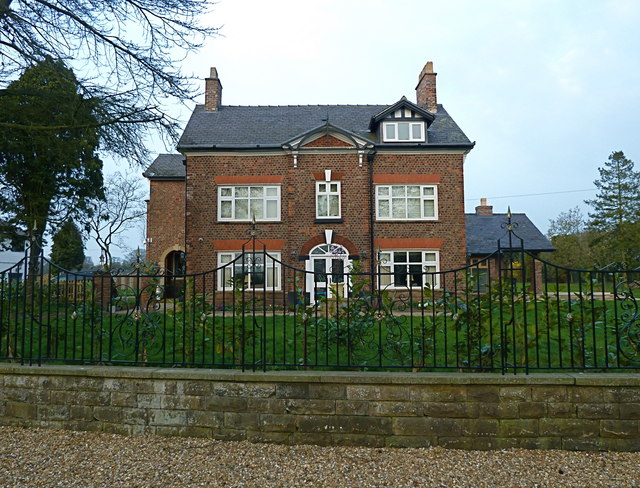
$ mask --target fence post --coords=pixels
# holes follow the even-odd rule
[[[111,274],[107,269],[102,269],[94,272],[93,280],[93,284],[95,291],[95,302],[100,305],[101,308],[106,311],[110,311],[114,287],[113,279]]]

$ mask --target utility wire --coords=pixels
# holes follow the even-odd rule
[[[497,196],[481,197],[483,198],[487,198],[487,200],[492,199],[515,198],[521,197],[540,196],[558,194],[562,194],[582,192],[590,192],[597,191],[597,189],[593,188],[591,189],[573,190],[550,192],[541,193],[523,194],[517,195]],[[466,198],[465,201],[475,201],[481,198]]]

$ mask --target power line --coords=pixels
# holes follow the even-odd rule
[[[540,193],[524,194],[517,195],[497,196],[481,197],[483,198],[492,199],[515,198],[521,197],[540,196],[558,194],[562,194],[582,192],[587,192],[598,191],[594,188],[589,189],[561,191]],[[466,198],[465,201],[470,201],[479,200],[479,198]]]

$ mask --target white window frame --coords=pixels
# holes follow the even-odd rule
[[[401,121],[384,121],[382,127],[382,136],[383,142],[426,142],[425,131],[425,121],[403,120]],[[404,124],[408,125],[409,132],[409,137],[406,139],[399,139],[399,125]],[[387,129],[390,125],[394,127],[394,137],[388,137],[387,133]],[[419,127],[420,131],[420,135],[417,139],[413,135],[413,127]]]
[[[254,217],[256,221],[281,221],[281,190],[279,185],[255,185],[257,184],[245,185],[220,185],[217,189],[217,196],[218,209],[217,213],[218,221],[229,222],[249,222],[253,220],[253,216],[250,212],[250,204],[251,200],[262,200],[263,215]],[[236,218],[236,201],[242,199],[236,195],[239,188],[247,188],[248,214],[248,218]],[[275,201],[277,208],[275,217],[270,218],[266,217],[267,201]],[[232,217],[222,217],[222,203],[231,201],[231,213]],[[251,188],[262,188],[263,193],[262,197],[251,197]],[[275,196],[267,196],[267,189],[275,189]],[[231,196],[223,196],[224,190],[231,190]]]
[[[244,263],[245,269],[250,270],[245,275],[244,283],[245,289],[249,290],[254,289],[268,291],[281,291],[281,252],[263,251],[245,251]],[[231,281],[238,271],[242,274],[242,251],[217,251],[217,257],[218,265],[217,280],[218,290],[225,291],[234,290]],[[266,256],[266,267],[263,266],[265,276],[264,283],[254,283],[253,278],[254,274],[251,270],[253,256],[255,256],[257,263],[261,263]],[[272,286],[265,286],[269,276],[275,280]],[[232,263],[237,258],[237,262]]]
[[[439,250],[413,249],[383,249],[378,252],[378,285],[380,290],[389,289],[408,289],[411,282],[411,288],[417,290],[425,287],[427,283],[432,282],[431,289],[440,289],[440,272]],[[404,267],[407,270],[402,274],[405,278],[405,284],[402,283],[398,284],[395,280],[399,270]],[[415,274],[416,270],[411,268],[420,266],[421,284],[417,283],[413,283],[412,278]],[[409,261],[411,258],[410,254],[421,253],[421,261]],[[405,253],[405,261],[395,259],[399,257],[396,253]]]
[[[316,181],[316,219],[336,219],[341,218],[341,182],[334,180],[326,181]],[[338,199],[338,215],[331,215],[321,216],[319,213],[319,195],[325,195],[328,197],[333,195],[337,195]],[[330,185],[335,185],[333,184],[337,185],[337,192],[330,192]],[[320,193],[320,185],[326,185],[327,191]],[[330,207],[327,201],[327,211]]]
[[[427,185],[395,184],[391,185],[379,184],[376,187],[376,220],[401,221],[434,221],[438,220],[438,190],[437,185]],[[408,217],[408,210],[407,217],[393,217],[393,188],[404,187],[405,196],[396,198],[404,198],[406,200],[411,197],[407,196],[407,187],[419,187],[420,199],[420,217]],[[426,216],[424,210],[424,201],[433,201],[434,211],[434,216]],[[380,201],[387,201],[389,206],[389,216],[380,216]],[[380,195],[382,188],[388,188],[388,195]],[[425,195],[425,189],[433,189],[433,195]],[[405,210],[408,208],[405,202]]]

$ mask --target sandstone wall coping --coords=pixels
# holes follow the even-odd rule
[[[546,373],[516,374],[439,372],[390,372],[318,371],[244,371],[237,370],[110,366],[46,365],[23,365],[12,363],[0,363],[0,375],[40,375],[97,377],[143,379],[227,381],[238,382],[290,383],[322,383],[416,385],[563,385],[590,386],[640,386],[640,376],[637,372],[621,373]]]

